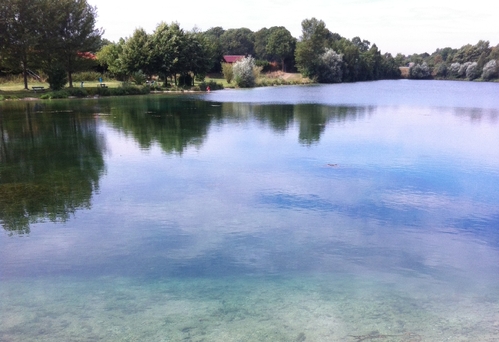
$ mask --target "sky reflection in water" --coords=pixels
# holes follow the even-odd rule
[[[434,94],[410,102],[386,104],[389,84],[381,82],[379,94],[352,105],[362,95],[350,88],[374,87],[375,83],[343,85],[350,89],[344,102],[327,97],[322,101],[316,99],[323,92],[345,88],[289,87],[269,90],[231,91],[186,97],[158,96],[26,104],[2,104],[2,162],[0,168],[0,191],[12,197],[12,189],[23,189],[37,200],[18,206],[0,199],[0,219],[5,231],[0,237],[0,279],[4,281],[35,277],[72,276],[88,280],[108,276],[152,281],[173,278],[197,278],[287,276],[342,275],[372,279],[412,287],[466,288],[483,294],[498,288],[499,276],[499,124],[493,96],[478,97],[463,107],[458,96],[454,108],[445,100],[433,107]],[[259,97],[278,94],[285,104],[250,103],[255,93]],[[60,203],[41,190],[52,184]],[[73,113],[63,112],[78,105]],[[444,99],[452,95],[441,92]]]

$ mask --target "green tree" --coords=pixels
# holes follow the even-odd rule
[[[192,81],[198,76],[204,77],[211,67],[211,58],[209,46],[203,35],[198,32],[186,32],[182,41],[182,45],[180,49],[179,60],[177,72],[185,78],[187,75],[192,74]]]
[[[131,37],[127,38],[121,48],[117,47],[109,52],[113,52],[112,58],[114,54],[118,54],[121,49],[121,57],[118,63],[116,61],[116,66],[118,70],[126,71],[127,75],[141,71],[147,74],[151,74],[153,67],[151,63],[153,46],[151,42],[151,38],[143,28],[137,28]]]
[[[221,35],[220,40],[224,55],[254,55],[254,33],[250,29],[246,28],[240,28],[236,29],[231,29],[227,30]]]
[[[360,52],[366,52],[369,50],[370,46],[370,42],[366,40],[361,40],[361,38],[357,36],[352,39],[352,43],[358,48]]]
[[[298,69],[303,75],[315,79],[318,75],[318,67],[320,64],[320,56],[325,53],[326,48],[330,46],[333,41],[333,35],[326,27],[325,23],[321,20],[317,20],[315,17],[311,19],[306,19],[302,21],[302,35],[299,42],[297,44],[295,54],[295,59]]]
[[[285,61],[293,57],[294,52],[296,44],[296,40],[286,28],[282,27],[277,27],[270,32],[266,46],[266,50],[267,54],[271,56],[280,60],[282,68],[282,71],[286,71],[286,65]]]
[[[338,54],[332,49],[327,49],[324,54],[320,58],[320,63],[318,66],[318,70],[317,81],[321,83],[340,83],[342,80],[342,74],[343,66],[342,55]]]
[[[223,49],[220,42],[220,36],[226,31],[221,27],[213,27],[203,33],[202,34],[208,47],[209,54],[211,58],[211,65],[209,71],[214,72],[221,72],[221,64],[220,64],[223,59]]]
[[[234,76],[233,71],[233,65],[229,63],[221,63],[222,67],[222,72],[226,81],[230,84],[233,79]]]
[[[254,33],[254,57],[260,60],[267,60],[269,59],[268,55],[267,46],[270,30],[267,28],[263,28],[258,31]]]
[[[242,88],[251,87],[255,86],[255,75],[254,71],[255,67],[255,63],[254,59],[250,56],[248,56],[234,63],[233,68],[234,79],[237,85]]]
[[[43,42],[45,45],[51,60],[57,60],[65,69],[68,75],[69,88],[73,86],[72,81],[72,74],[85,66],[88,61],[83,57],[81,53],[86,52],[96,52],[99,46],[103,30],[95,28],[97,16],[97,8],[89,5],[86,0],[46,0],[49,2],[50,16],[46,12],[45,17],[44,28],[45,32]]]
[[[125,43],[125,39],[121,38],[118,43],[111,43],[104,46],[97,53],[97,59],[99,64],[106,69],[111,73],[118,79],[123,79],[127,72],[123,59],[123,50]]]
[[[7,65],[16,70],[20,64],[23,75],[24,88],[28,90],[28,74],[30,66],[37,58],[36,48],[39,44],[40,36],[38,29],[39,23],[39,19],[44,15],[40,0],[2,0],[0,3],[0,53],[2,54],[3,64]]]
[[[178,36],[180,33],[177,24],[174,28],[163,22],[157,26],[151,37],[152,47],[152,68],[164,78],[165,87],[167,84],[167,79],[173,72],[173,64],[178,58],[179,49],[178,44],[179,39]]]

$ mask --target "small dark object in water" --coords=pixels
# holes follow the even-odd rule
[[[306,337],[304,333],[302,332],[300,333],[299,333],[296,339],[296,342],[302,342],[306,340]]]

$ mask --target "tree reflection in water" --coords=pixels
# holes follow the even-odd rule
[[[78,208],[90,208],[92,193],[98,189],[99,179],[104,170],[103,152],[105,148],[104,139],[97,133],[97,125],[92,116],[64,111],[44,111],[44,107],[38,103],[22,103],[0,113],[0,222],[5,230],[12,233],[30,233],[30,223],[41,222],[47,219],[56,222],[65,222]]]

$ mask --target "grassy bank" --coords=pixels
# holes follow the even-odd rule
[[[0,83],[0,101],[4,100],[25,99],[52,99],[74,97],[113,96],[119,96],[148,94],[152,92],[170,92],[191,90],[192,91],[206,91],[208,85],[212,91],[225,88],[236,88],[235,82],[228,83],[221,74],[209,74],[203,82],[195,82],[194,87],[178,87],[174,86],[166,87],[162,87],[160,83],[156,83],[154,86],[140,85],[113,80],[106,80],[102,83],[95,81],[83,81],[83,86],[80,81],[73,82],[74,88],[67,87],[59,91],[51,91],[48,83],[31,81],[29,83],[29,90],[25,90],[23,82],[21,78],[8,80]],[[300,74],[294,73],[273,72],[271,73],[263,74],[257,79],[256,86],[260,87],[266,86],[305,84],[313,83],[308,78],[304,78]],[[44,87],[44,90],[33,90],[33,87]],[[105,87],[100,86],[105,83]]]

